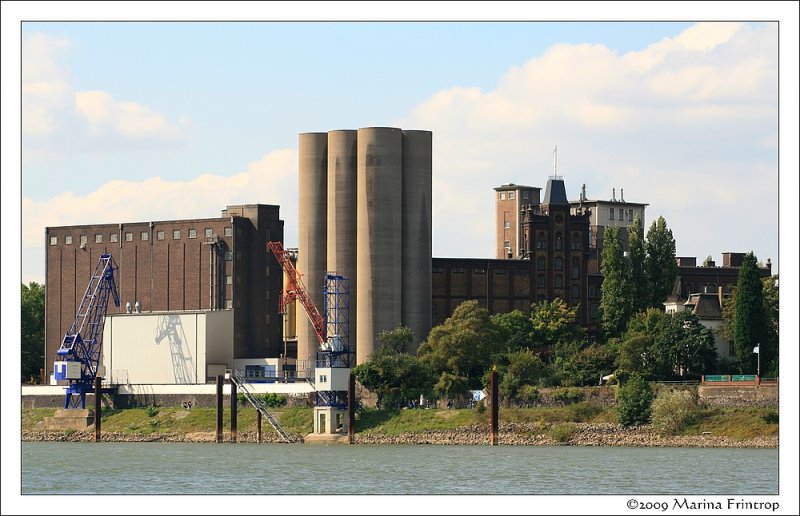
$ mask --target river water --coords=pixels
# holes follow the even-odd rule
[[[21,449],[21,494],[122,495],[370,495],[499,495],[778,495],[778,449],[495,446],[376,445],[153,443],[81,443],[23,442]]]

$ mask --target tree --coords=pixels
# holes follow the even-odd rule
[[[420,395],[429,396],[433,392],[434,376],[427,364],[414,355],[397,351],[393,345],[383,345],[367,361],[355,367],[352,372],[363,386],[377,393],[379,403],[385,407],[403,406],[409,401],[418,399]],[[383,337],[392,336],[399,338],[387,342],[404,343],[408,334],[403,326],[394,330],[380,333]]]
[[[762,372],[764,376],[778,377],[779,353],[779,280],[778,274],[762,279],[763,289],[763,293],[766,321],[766,328],[764,341],[766,350],[768,355],[774,357],[765,361],[762,355]]]
[[[376,339],[379,345],[379,349],[387,349],[392,351],[395,353],[401,353],[409,349],[409,346],[413,341],[414,336],[411,328],[402,325],[392,330],[385,330],[380,332]]]
[[[481,375],[492,365],[492,357],[501,350],[502,336],[491,320],[487,310],[483,308],[474,300],[468,300],[459,305],[445,322],[433,328],[418,350],[418,356],[428,364],[437,377],[446,372],[457,377],[467,378],[469,388],[481,388]]]
[[[775,358],[774,350],[770,348],[771,344],[766,337],[767,328],[763,292],[763,286],[758,274],[757,260],[754,254],[751,252],[746,254],[740,267],[736,291],[735,312],[735,319],[733,327],[734,346],[740,371],[750,373],[755,372],[758,358],[765,364]],[[759,349],[761,356],[757,358],[752,350],[761,344],[763,339],[765,347]]]
[[[557,373],[561,379],[561,384],[567,386],[578,386],[595,385],[599,382],[599,378],[613,371],[615,356],[608,347],[594,344],[567,357],[558,357],[556,361]]]
[[[616,394],[616,406],[619,423],[625,426],[630,426],[646,424],[650,418],[653,395],[650,385],[644,379],[637,375],[631,375],[626,381],[617,387]]]
[[[647,255],[645,260],[648,282],[648,287],[651,294],[650,301],[650,307],[660,308],[671,292],[678,273],[678,268],[676,260],[676,246],[672,231],[668,228],[664,218],[661,216],[652,223],[648,231],[646,247]]]
[[[44,335],[45,295],[44,286],[35,282],[30,282],[28,286],[22,284],[21,301],[21,380],[25,381],[39,377],[40,370],[44,365],[44,354],[45,340]]]
[[[500,391],[506,399],[512,400],[516,400],[521,388],[526,385],[533,386],[537,385],[541,377],[546,374],[546,367],[539,356],[535,353],[529,350],[521,350],[517,351],[511,351],[505,354],[505,363],[498,367],[499,383]],[[484,382],[488,385],[488,380]]]
[[[674,377],[699,379],[701,375],[713,372],[718,362],[718,357],[712,330],[700,324],[697,316],[688,311],[683,311],[675,314],[668,314],[661,327],[661,331],[657,336],[654,344],[667,350],[667,356],[669,367]]]
[[[642,222],[637,213],[632,225],[628,227],[629,257],[629,270],[631,287],[632,311],[634,313],[644,310],[650,306],[650,297],[648,289],[646,266],[646,252]]]
[[[577,307],[571,307],[558,297],[551,302],[543,301],[532,305],[531,317],[532,333],[532,341],[548,350],[558,343],[582,339],[584,335],[584,330],[580,325],[577,318]]]
[[[603,278],[600,307],[601,317],[601,326],[606,337],[613,337],[621,334],[633,312],[632,298],[633,294],[627,262],[625,258],[618,226],[609,226],[604,231],[601,267]]]
[[[518,309],[511,312],[496,314],[491,316],[491,321],[498,330],[504,343],[503,347],[503,351],[514,351],[526,349],[533,347],[534,343],[533,336],[533,324],[531,318]]]

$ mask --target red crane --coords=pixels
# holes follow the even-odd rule
[[[287,284],[284,291],[281,295],[280,302],[279,313],[283,314],[287,305],[296,299],[300,302],[309,318],[314,329],[321,346],[326,348],[327,344],[326,325],[323,317],[314,303],[301,279],[301,275],[294,266],[288,251],[284,249],[282,243],[278,241],[269,241],[268,246],[281,266],[287,277]]]

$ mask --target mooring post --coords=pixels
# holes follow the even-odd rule
[[[493,366],[490,376],[491,404],[491,420],[490,445],[497,445],[498,431],[498,394],[497,375],[496,366]]]
[[[354,444],[355,416],[355,378],[352,372],[349,375],[348,400],[348,444]]]
[[[262,442],[262,415],[260,411],[261,410],[257,410],[257,442],[260,443]]]
[[[217,375],[216,386],[216,393],[217,397],[216,402],[216,443],[223,443],[223,375]]]
[[[236,444],[237,440],[237,412],[238,406],[237,391],[237,387],[232,378],[230,382],[231,390],[230,399],[231,411],[231,419],[230,423],[231,431],[231,442]]]
[[[94,438],[94,442],[101,442],[101,408],[102,404],[101,389],[101,379],[98,375],[95,379],[95,384],[94,388],[95,394],[95,412],[94,423],[95,429]]]

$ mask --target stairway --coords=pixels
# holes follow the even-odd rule
[[[230,377],[231,379],[241,391],[249,402],[265,417],[282,439],[283,441],[289,443],[299,441],[286,432],[280,423],[269,411],[267,406],[262,399],[254,395],[252,391],[252,386],[237,370],[231,370]]]

